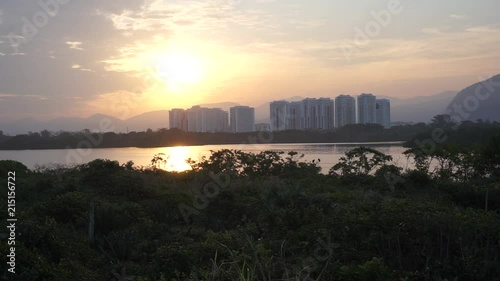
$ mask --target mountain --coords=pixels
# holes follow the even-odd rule
[[[391,97],[385,97],[391,101],[391,118],[393,122],[403,121],[404,122],[428,122],[436,115],[444,113],[449,103],[456,95],[458,91],[446,91],[430,96],[420,96],[406,99],[402,99]]]
[[[42,122],[34,119],[32,118],[26,118],[28,119],[24,119],[16,121],[8,122],[4,122],[0,123],[0,130],[2,130],[4,134],[8,135],[12,135],[30,132],[28,131],[36,132],[40,131],[41,125],[42,127]]]
[[[199,105],[200,107],[213,108],[219,108],[225,111],[229,111],[230,108],[235,106],[239,106],[242,105],[237,103],[231,102],[221,102],[223,103],[219,103],[203,104]]]
[[[102,121],[108,119],[114,127],[114,132],[140,131],[144,131],[148,129],[156,130],[160,128],[168,128],[169,120],[169,115],[168,110],[160,110],[141,114],[125,120],[102,114],[96,114],[87,118],[60,118],[47,121],[39,121],[31,118],[17,121],[0,123],[0,130],[9,135],[22,134],[30,131],[34,132],[38,132],[42,130],[56,131],[77,131],[85,129],[98,130]],[[431,120],[433,116],[444,113],[447,107],[455,96],[460,97],[466,89],[457,95],[457,92],[449,91],[430,96],[421,96],[407,99],[403,99],[392,97],[386,97],[391,101],[392,121],[415,122],[427,122]],[[270,101],[255,107],[256,123],[269,123],[269,107]],[[485,119],[498,120],[491,117],[500,103],[496,102],[492,106],[484,105],[487,110],[488,114],[482,115],[471,115],[473,120],[480,118]],[[202,104],[201,107],[220,108],[226,111],[231,107],[240,105],[238,103],[230,102],[221,102],[223,103]],[[291,101],[299,101],[304,97],[296,96],[284,100]],[[468,91],[474,93],[474,88]],[[497,89],[496,96],[500,96]],[[498,75],[495,81],[500,80]]]
[[[500,121],[500,74],[483,81],[472,85],[459,92],[456,96],[449,104],[446,112],[452,116],[455,120],[460,121],[466,120],[473,121],[480,119],[494,121]]]
[[[156,111],[148,112],[135,116],[124,121],[124,122],[127,127],[129,132],[132,131],[145,131],[150,128],[154,130],[161,128],[169,128],[169,110],[160,110]]]
[[[24,134],[30,132],[39,132],[43,130],[48,130],[53,132],[62,131],[80,131],[86,129],[100,131],[100,125],[103,120],[110,120],[103,123],[104,126],[108,123],[112,124],[115,132],[145,131],[149,128],[155,130],[169,127],[169,110],[160,110],[145,113],[123,120],[103,114],[96,114],[86,118],[58,118],[45,121],[41,121],[31,118],[15,121],[0,123],[0,130],[7,135],[11,135]],[[228,111],[230,107],[236,106],[240,104],[229,102],[206,104],[199,106],[214,108],[219,108]]]
[[[29,132],[39,132],[43,130],[47,130],[55,132],[60,131],[78,131],[86,129],[94,131],[104,131],[111,126],[113,127],[113,131],[118,132],[122,132],[126,131],[126,127],[123,121],[114,117],[102,114],[96,114],[86,118],[58,118],[46,121],[41,121],[30,118],[22,120],[2,123],[0,123],[0,129],[6,134],[10,135],[23,134]]]

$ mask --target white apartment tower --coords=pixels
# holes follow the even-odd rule
[[[356,112],[355,101],[354,97],[347,95],[341,95],[335,98],[335,127],[338,128],[350,124],[356,124]]]
[[[255,109],[247,106],[238,106],[230,108],[230,122],[231,132],[236,133],[251,132],[255,131]]]
[[[286,101],[274,101],[270,103],[270,130],[273,131],[280,131],[285,130],[287,129],[288,109],[288,104],[290,104]]]
[[[391,120],[390,101],[387,99],[377,99],[376,102],[376,123],[381,125],[385,128],[390,128],[391,126]]]
[[[318,104],[317,99],[309,98],[302,100],[303,111],[304,125],[304,129],[307,130],[316,130],[318,127],[319,119]]]
[[[304,109],[303,104],[300,100],[296,102],[291,102],[286,106],[288,106],[287,111],[287,121],[286,128],[290,130],[303,130],[304,128]]]
[[[377,123],[376,112],[376,97],[372,94],[362,94],[357,97],[358,104],[358,123],[361,124],[373,124]]]
[[[194,106],[187,110],[187,127],[189,132],[208,132],[212,133],[219,132],[227,132],[229,129],[229,118],[228,113],[218,108],[203,108],[199,106]]]
[[[318,106],[318,124],[317,129],[324,130],[329,130],[334,129],[334,100],[333,100],[329,98],[321,98],[317,100]]]
[[[188,123],[186,111],[183,109],[173,109],[169,111],[169,128],[172,129],[176,128],[184,131],[188,131]]]

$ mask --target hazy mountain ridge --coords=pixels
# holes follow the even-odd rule
[[[458,121],[468,120],[471,121],[475,121],[479,119],[494,121],[500,121],[500,74],[467,87],[458,93],[455,98],[451,101],[447,107],[447,111],[452,117]]]
[[[458,91],[446,91],[430,96],[420,96],[406,99],[402,99],[387,97],[391,102],[391,118],[393,122],[401,121],[404,122],[428,122],[436,115],[444,113],[451,100],[457,95]]]
[[[98,130],[100,126],[100,122],[106,118],[110,120],[115,132],[145,131],[149,128],[155,130],[161,128],[168,128],[169,124],[168,109],[155,111],[146,112],[124,120],[103,114],[95,114],[87,118],[59,118],[46,121],[40,121],[31,118],[17,121],[0,123],[0,129],[6,134],[12,135],[30,132],[38,132],[42,130],[57,131],[79,131],[85,129]],[[395,97],[378,96],[381,98],[386,98],[391,101],[392,121],[417,122],[429,122],[433,116],[444,113],[447,107],[450,103],[457,95],[457,91],[446,91],[435,95],[414,97],[406,99],[402,99]],[[267,102],[255,107],[256,113],[256,123],[268,122],[269,116],[269,106],[270,102]],[[214,107],[229,111],[229,107],[241,105],[233,102],[222,102],[220,103],[202,104],[201,107]],[[291,101],[298,101],[305,97],[295,96],[284,100]]]

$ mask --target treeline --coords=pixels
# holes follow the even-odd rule
[[[215,151],[198,162],[188,161],[193,170],[180,173],[168,172],[161,169],[169,159],[155,154],[149,167],[136,168],[132,162],[120,164],[109,160],[97,160],[75,167],[46,167],[30,170],[18,162],[0,161],[0,178],[4,179],[9,171],[16,170],[18,227],[16,280],[237,280],[343,280],[500,280],[500,137],[496,137],[483,146],[474,148],[458,146],[438,147],[433,150],[416,147],[405,152],[416,159],[415,168],[405,170],[393,165],[391,156],[369,148],[361,147],[351,150],[326,174],[320,173],[319,160],[307,161],[295,152],[264,151],[259,153],[248,153],[236,150]],[[0,275],[6,280],[12,276],[5,270]],[[7,252],[7,243],[1,242],[0,251]],[[6,202],[6,193],[0,193],[0,201]]]
[[[449,115],[437,115],[432,120],[425,130],[417,132],[413,138],[404,145],[411,147],[431,145],[454,144],[465,146],[483,145],[487,143],[490,138],[500,132],[500,123],[480,120],[475,122],[469,121],[465,121],[458,123],[453,120]]]
[[[349,125],[334,131],[292,131],[268,132],[240,133],[236,134],[230,133],[198,133],[186,132],[176,129],[170,129],[148,130],[144,132],[116,133],[112,132],[102,133],[93,133],[88,130],[76,132],[55,132],[44,131],[19,135],[11,137],[0,138],[0,149],[7,150],[34,149],[54,149],[75,148],[79,146],[99,148],[134,147],[158,147],[184,145],[235,144],[248,143],[322,143],[345,142],[369,142],[402,141],[409,140],[419,132],[423,132],[427,130],[425,123],[409,126],[402,126],[385,129],[376,124],[364,125]]]
[[[375,124],[361,125],[363,124],[348,125],[333,131],[289,131],[242,133],[237,134],[229,133],[198,133],[186,132],[176,129],[159,129],[155,131],[150,129],[144,132],[116,133],[112,132],[102,133],[94,133],[89,130],[85,130],[77,132],[50,132],[46,130],[14,136],[5,136],[0,133],[0,149],[5,150],[38,149],[58,149],[84,147],[103,148],[134,147],[151,147],[205,145],[218,144],[265,143],[326,143],[359,142],[379,142],[406,141],[406,146],[411,147],[419,146],[423,143],[429,143],[429,139],[436,144],[451,143],[463,145],[483,144],[492,136],[500,132],[500,123],[479,120],[475,122],[466,121],[459,124],[453,122],[448,115],[437,115],[430,124],[420,123],[412,125],[395,126],[387,129]]]

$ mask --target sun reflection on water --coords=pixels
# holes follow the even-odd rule
[[[177,172],[181,172],[189,170],[191,170],[191,168],[187,162],[185,161],[191,157],[191,152],[189,148],[189,147],[170,147],[165,151],[165,155],[168,157],[167,160],[166,170],[168,171]]]

